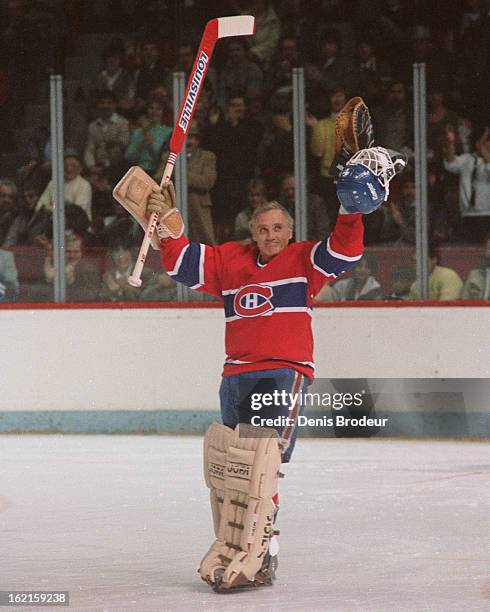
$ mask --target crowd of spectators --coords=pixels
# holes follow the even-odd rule
[[[427,67],[428,107],[429,234],[432,245],[430,293],[433,299],[489,297],[487,236],[490,230],[490,113],[485,96],[490,69],[490,0],[468,0],[456,3],[403,0],[228,0],[220,2],[138,2],[134,0],[87,0],[82,11],[76,0],[3,0],[0,27],[0,120],[6,129],[0,148],[4,153],[16,153],[23,159],[14,172],[0,171],[0,301],[13,298],[18,287],[6,249],[31,246],[43,254],[39,282],[49,285],[53,279],[51,255],[52,183],[48,125],[36,127],[25,150],[15,150],[12,127],[21,126],[26,105],[38,102],[43,81],[77,50],[77,38],[84,33],[110,31],[89,91],[67,110],[65,134],[65,199],[68,237],[66,278],[71,299],[135,300],[175,298],[175,287],[165,274],[146,278],[143,293],[123,286],[142,233],[135,221],[111,198],[114,185],[131,165],[137,164],[157,179],[161,178],[173,125],[172,74],[176,69],[189,75],[204,22],[215,16],[252,13],[256,19],[256,36],[219,41],[186,142],[190,239],[212,245],[231,239],[250,241],[248,224],[253,208],[263,200],[276,199],[292,212],[295,194],[292,103],[292,67],[305,68],[306,92],[307,192],[308,240],[324,239],[335,223],[338,207],[330,166],[334,155],[335,117],[349,96],[362,95],[372,111],[377,143],[407,153],[410,167],[393,184],[388,204],[364,219],[367,247],[389,246],[412,247],[415,241],[415,180],[413,170],[413,109],[411,87],[412,63],[424,61]],[[376,278],[376,260],[368,254],[349,277],[322,292],[319,300],[372,299],[412,299],[416,297],[412,260],[392,269],[392,292],[385,296]],[[465,284],[437,264],[437,245],[476,245],[485,244],[485,266],[472,271]],[[82,251],[89,248],[106,248],[111,253],[104,277],[83,264]],[[85,293],[77,291],[82,279],[87,285]],[[439,288],[440,284],[452,284],[449,293]],[[63,27],[55,27],[61,15]]]

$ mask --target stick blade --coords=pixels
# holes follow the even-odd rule
[[[244,16],[234,16],[218,18],[218,38],[220,38],[247,35],[253,35],[255,32],[255,17],[246,15]]]

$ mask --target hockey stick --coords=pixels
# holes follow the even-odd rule
[[[206,25],[187,85],[182,104],[180,108],[169,145],[170,153],[164,171],[160,187],[167,186],[171,178],[177,157],[183,147],[187,131],[192,119],[202,86],[213,52],[216,41],[220,38],[247,35],[252,35],[255,30],[255,20],[253,16],[234,16],[211,19]],[[140,250],[132,274],[128,280],[129,284],[136,287],[141,287],[141,275],[151,241],[158,219],[157,213],[153,213],[150,218]]]

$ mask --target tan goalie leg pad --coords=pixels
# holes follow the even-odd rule
[[[224,501],[225,493],[224,475],[226,464],[226,455],[228,448],[232,441],[234,430],[217,422],[213,422],[208,429],[204,438],[204,476],[206,484],[210,490],[210,500],[213,518],[214,530],[217,538],[221,514],[221,508]]]
[[[227,452],[224,480],[225,492],[217,538],[208,553],[201,562],[200,571],[201,577],[210,583],[217,584],[220,589],[228,589],[253,581],[262,564],[269,547],[270,540],[273,534],[273,521],[276,510],[272,497],[277,493],[281,456],[277,432],[273,429],[259,428],[246,424],[238,424],[233,433],[233,438]]]

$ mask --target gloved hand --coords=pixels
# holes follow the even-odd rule
[[[161,188],[155,184],[152,188],[152,191],[148,198],[145,214],[148,219],[153,213],[157,214],[159,219],[176,206],[176,201],[175,190],[172,182],[170,181],[168,185]]]
[[[157,186],[152,186],[152,191],[148,198],[145,214],[148,219],[152,213],[158,214],[158,220],[156,228],[156,233],[160,239],[168,237],[176,239],[180,237],[183,233],[184,227],[180,213],[176,208],[176,198],[173,183],[169,182],[167,186],[161,188]]]

